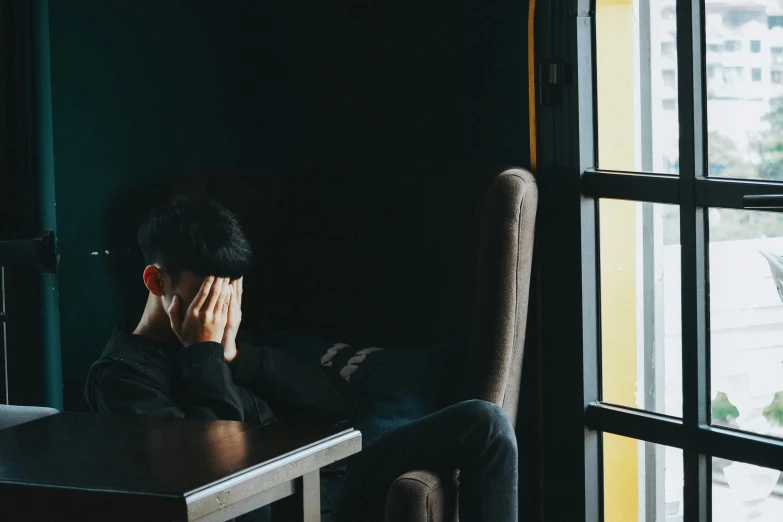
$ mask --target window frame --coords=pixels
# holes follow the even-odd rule
[[[678,75],[677,79],[680,135],[680,175],[600,170],[597,166],[597,126],[595,36],[595,4],[593,0],[555,0],[538,4],[535,40],[539,65],[563,62],[567,78],[559,104],[538,106],[538,168],[541,191],[537,245],[539,261],[552,276],[541,280],[543,359],[543,445],[545,457],[543,503],[545,520],[603,521],[602,433],[606,432],[683,449],[684,522],[708,522],[711,518],[712,456],[783,470],[783,440],[711,425],[707,256],[708,235],[706,207],[745,209],[744,196],[783,194],[783,183],[758,180],[707,178],[707,146],[704,0],[676,0]],[[682,296],[683,415],[682,419],[601,402],[600,293],[598,238],[598,199],[607,198],[678,205],[680,209]],[[565,490],[585,502],[561,502],[557,493]],[[563,365],[563,358],[569,356],[582,364]],[[557,375],[547,380],[547,368],[558,368]],[[557,223],[557,237],[545,232]],[[577,468],[566,478],[561,470]],[[562,296],[576,293],[578,298],[564,300]]]

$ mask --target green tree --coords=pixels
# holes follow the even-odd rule
[[[737,427],[736,419],[739,417],[739,412],[735,405],[731,403],[726,393],[722,392],[717,392],[716,397],[711,403],[712,419],[713,424],[733,427]]]
[[[708,175],[711,176],[729,178],[753,178],[757,177],[757,172],[755,167],[745,159],[745,155],[742,154],[737,147],[735,142],[726,136],[716,131],[708,133]]]
[[[773,426],[783,426],[783,392],[776,392],[770,405],[765,408],[762,413],[765,419]]]

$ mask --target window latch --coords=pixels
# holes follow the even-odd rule
[[[562,91],[563,87],[567,82],[567,71],[566,64],[558,62],[542,62],[539,66],[539,99],[542,106],[558,106],[562,104]]]
[[[0,241],[0,266],[31,266],[44,273],[56,273],[57,269],[57,255],[55,249],[54,232],[50,231],[45,231],[34,238],[18,240]]]
[[[747,195],[743,196],[743,209],[754,210],[783,211],[783,194],[777,194],[773,195]]]

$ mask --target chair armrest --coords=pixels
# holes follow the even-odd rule
[[[423,470],[416,470],[404,474],[397,478],[392,484],[387,495],[385,511],[385,522],[452,522],[456,520],[457,512],[457,491],[456,472],[454,477],[445,477],[431,471]]]

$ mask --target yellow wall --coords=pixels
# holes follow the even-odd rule
[[[630,406],[635,406],[636,373],[636,202],[602,200],[600,208],[603,382],[603,401]],[[633,6],[631,0],[598,0],[596,23],[598,110],[599,167],[609,169],[634,169],[634,105]],[[638,444],[635,440],[607,435],[604,439],[605,522],[630,522],[638,520]]]

